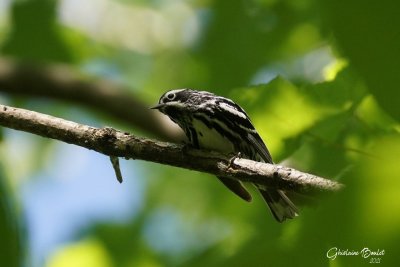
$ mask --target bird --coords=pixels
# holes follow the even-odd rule
[[[165,92],[160,98],[158,102],[152,109],[155,109],[166,115],[183,130],[191,146],[198,149],[206,149],[216,151],[228,155],[240,155],[240,157],[256,161],[274,164],[271,155],[265,144],[253,125],[248,115],[240,106],[230,99],[216,95],[210,92],[185,88],[183,89],[175,89]],[[266,188],[264,185],[254,184],[267,204],[274,218],[279,222],[283,222],[287,219],[292,219],[299,215],[298,209],[294,204],[287,196],[283,190],[272,188]],[[225,177],[218,176],[218,179],[229,189],[238,196],[246,201],[250,202],[253,199],[251,195],[240,181]]]

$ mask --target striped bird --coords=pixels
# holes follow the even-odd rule
[[[273,163],[272,158],[266,146],[255,129],[250,119],[246,113],[241,107],[231,100],[205,91],[198,91],[190,89],[179,89],[168,91],[160,97],[159,102],[153,109],[157,109],[166,115],[183,129],[191,145],[197,148],[202,148],[216,151],[226,154],[239,154],[240,152],[241,157],[261,162]],[[295,206],[282,190],[266,188],[261,185],[254,184],[268,205],[275,219],[279,222],[294,218],[299,213]],[[223,184],[240,197],[245,200],[250,202],[253,198],[240,181],[235,180],[223,177],[217,177]]]

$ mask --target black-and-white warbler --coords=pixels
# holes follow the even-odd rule
[[[191,144],[197,148],[203,148],[220,152],[226,154],[236,154],[240,153],[241,157],[262,162],[273,163],[272,158],[266,146],[257,132],[248,116],[242,108],[231,100],[205,91],[199,91],[188,89],[179,89],[169,91],[162,95],[158,104],[152,109],[157,109],[166,115],[183,129]],[[277,221],[282,222],[286,219],[294,218],[298,213],[297,208],[295,206],[282,190],[270,189],[259,185],[255,185],[268,205],[273,215]],[[228,178],[218,177],[223,184],[236,194],[246,201],[251,201],[252,197],[242,184],[238,181]]]

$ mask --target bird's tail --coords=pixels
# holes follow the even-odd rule
[[[262,196],[268,205],[273,215],[278,222],[283,222],[287,219],[292,219],[298,215],[298,210],[291,200],[288,198],[282,190],[258,188]]]
[[[234,180],[230,178],[223,177],[217,176],[220,181],[228,188],[234,193],[238,196],[244,200],[248,202],[251,202],[252,198],[250,194],[242,184],[240,181]]]

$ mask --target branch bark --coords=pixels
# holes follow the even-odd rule
[[[109,156],[123,157],[131,159],[138,159],[189,169],[262,185],[300,194],[307,195],[322,192],[336,192],[344,186],[336,182],[290,168],[238,158],[233,159],[215,152],[193,149],[186,146],[156,141],[136,136],[109,128],[96,128],[32,111],[0,105],[0,125],[17,130],[23,131],[73,144],[90,149]]]
[[[2,58],[0,61],[0,91],[15,95],[20,95],[51,98],[61,100],[73,102],[94,108],[99,111],[112,116],[131,125],[139,128],[165,140],[175,141],[180,139],[183,135],[181,130],[166,118],[157,112],[153,112],[149,110],[147,105],[135,98],[128,89],[105,80],[87,81],[79,74],[75,72],[70,68],[63,65],[56,65],[46,66],[35,64],[19,63],[9,59]],[[154,123],[147,123],[150,121]]]

